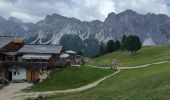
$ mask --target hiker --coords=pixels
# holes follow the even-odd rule
[[[112,64],[111,69],[118,70],[119,70],[120,65],[118,64],[120,63],[116,62],[118,61],[113,58],[112,60]]]

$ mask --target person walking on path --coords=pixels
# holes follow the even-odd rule
[[[117,60],[113,58],[112,60],[112,64],[111,69],[118,70],[120,69],[120,65],[118,61]]]

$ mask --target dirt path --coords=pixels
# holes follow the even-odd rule
[[[4,88],[5,89],[0,90],[0,97],[1,97],[0,100],[1,100],[1,98],[3,98],[2,100],[24,100],[24,98],[28,98],[29,97],[34,98],[38,96],[40,94],[44,95],[42,96],[47,96],[54,95],[60,93],[70,93],[82,91],[92,88],[96,86],[102,82],[110,77],[111,77],[119,73],[121,71],[119,70],[114,73],[96,81],[87,85],[77,88],[71,89],[62,90],[52,91],[36,92],[27,93],[17,92],[18,91],[23,89],[29,86],[29,85],[26,84],[28,83],[22,83],[20,86],[20,83],[13,84]],[[132,69],[139,68],[148,67],[152,65],[154,65],[166,63],[170,61],[164,61],[160,62],[154,63],[142,65],[141,66],[129,67],[122,67],[119,69]],[[87,66],[95,67],[99,68],[110,69],[110,67],[100,67],[89,65]],[[6,93],[4,92],[9,91]]]
[[[15,93],[19,92],[19,91],[32,85],[33,84],[27,83],[10,83],[9,85],[5,87],[0,90],[0,100],[15,100],[14,97],[15,97]],[[24,100],[22,99],[15,99],[18,100]]]
[[[134,69],[139,68],[148,67],[152,65],[156,65],[166,63],[170,61],[160,61],[162,62],[152,63],[139,66],[131,67],[122,67],[119,69]]]

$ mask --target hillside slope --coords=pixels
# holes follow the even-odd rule
[[[146,64],[159,61],[170,60],[170,45],[163,45],[161,46],[148,46],[144,47],[140,50],[138,52],[136,56],[133,56],[129,53],[131,52],[125,51],[121,51],[121,50],[117,52],[110,53],[96,58],[93,58],[89,59],[90,63],[90,64],[100,66],[104,65],[108,65],[108,66],[110,65],[113,58],[117,60],[118,62],[119,60],[120,65],[124,67],[128,67],[135,66],[139,65]]]

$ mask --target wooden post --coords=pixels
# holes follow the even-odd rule
[[[4,73],[2,73],[2,83],[4,84],[5,83],[4,80]]]

